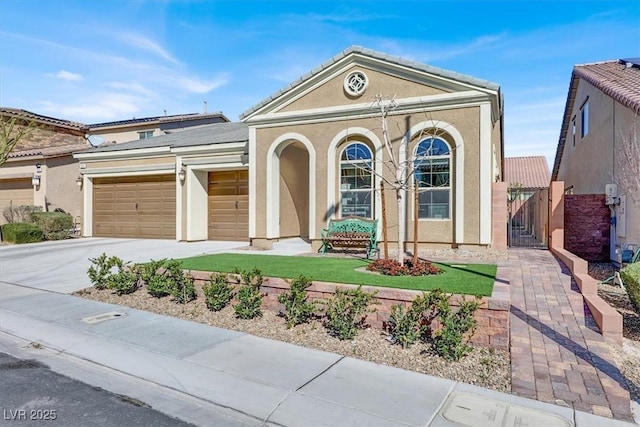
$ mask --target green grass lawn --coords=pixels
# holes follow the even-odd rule
[[[444,272],[438,275],[416,277],[375,275],[354,270],[359,267],[366,267],[369,261],[362,259],[319,257],[280,256],[245,254],[214,254],[182,259],[183,268],[191,270],[212,271],[228,273],[233,272],[236,267],[242,270],[260,269],[265,277],[293,278],[303,275],[313,280],[347,284],[364,285],[427,291],[441,287],[445,292],[489,296],[492,292],[497,266],[492,264],[474,264],[460,263],[454,264],[436,263]]]

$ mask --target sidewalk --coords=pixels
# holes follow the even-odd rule
[[[116,376],[129,385],[126,395],[142,400],[161,411],[199,425],[248,426],[415,426],[492,425],[597,426],[627,426],[631,424],[525,398],[496,392],[461,383],[230,331],[154,314],[66,295],[0,282],[0,350],[20,357],[26,354],[47,364],[63,366],[63,360],[74,361],[80,380],[95,381]],[[96,323],[87,323],[81,319],[111,312],[121,314]],[[115,381],[102,380],[116,387]]]
[[[610,350],[609,344],[604,341],[567,268],[547,250],[529,249],[509,249],[509,260],[501,263],[510,278],[511,300],[510,330],[511,334],[512,392],[518,395],[533,398],[540,401],[568,405],[578,410],[623,420],[631,420],[629,392],[623,386],[624,380],[618,369]]]

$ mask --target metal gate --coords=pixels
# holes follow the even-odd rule
[[[548,188],[533,190],[524,189],[515,187],[508,190],[508,211],[509,215],[508,232],[508,246],[513,247],[523,247],[546,248],[548,240],[548,219],[549,193]]]

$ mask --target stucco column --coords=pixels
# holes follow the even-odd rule
[[[564,181],[555,181],[550,184],[549,193],[549,249],[564,249]]]

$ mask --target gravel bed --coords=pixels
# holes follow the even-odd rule
[[[598,295],[618,311],[623,316],[623,344],[622,348],[611,346],[614,357],[619,368],[626,380],[631,399],[640,403],[640,314],[635,311],[624,288],[607,282],[607,284],[598,283]],[[607,262],[600,263],[589,263],[589,275],[598,280],[602,281],[612,277],[617,269]]]
[[[74,294],[81,297],[176,317],[217,327],[239,331],[253,335],[340,354],[364,360],[454,380],[504,392],[510,392],[510,358],[508,352],[475,347],[472,353],[459,362],[449,362],[434,354],[429,343],[418,343],[407,349],[391,344],[383,332],[369,328],[361,331],[353,341],[342,341],[329,335],[319,320],[287,329],[283,319],[271,311],[265,311],[262,317],[251,320],[236,319],[231,305],[217,313],[208,310],[201,295],[197,300],[185,305],[176,304],[171,297],[153,298],[143,288],[132,294],[119,296],[108,290],[99,290],[89,288]]]

